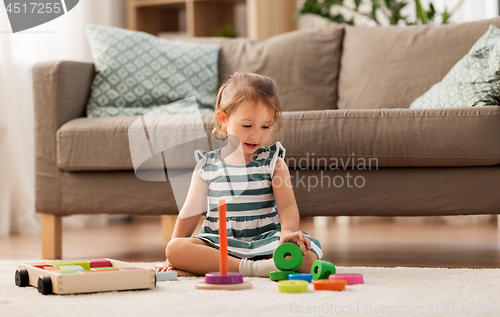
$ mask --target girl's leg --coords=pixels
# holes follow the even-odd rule
[[[307,251],[302,264],[298,271],[300,273],[310,273],[313,262],[318,259],[316,253],[311,250]]]
[[[197,238],[176,238],[169,242],[166,251],[168,261],[177,269],[201,275],[211,272],[215,272],[219,271],[219,250],[212,247],[206,242]],[[240,259],[228,255],[228,269],[232,272],[238,272],[239,270]]]

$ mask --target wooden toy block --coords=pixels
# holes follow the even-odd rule
[[[176,272],[178,277],[188,277],[199,276],[190,272],[179,270],[173,270],[171,271]],[[163,265],[155,265],[155,270],[163,268]]]
[[[109,260],[105,259],[91,259],[93,260],[88,260],[86,261],[90,263],[90,268],[111,267],[111,263]]]
[[[119,270],[122,268],[118,267],[98,267],[100,268],[95,268],[89,269],[92,271],[108,271]]]
[[[58,267],[52,266],[47,266],[42,268],[45,270],[50,271],[58,271],[62,270]]]
[[[157,272],[155,273],[157,282],[158,281],[177,280],[177,272],[169,271],[165,272]]]
[[[66,261],[48,262],[48,264],[55,266],[66,266],[70,265],[75,266],[80,266],[84,268],[85,270],[89,270],[90,268],[90,262],[89,262],[85,260],[77,260],[73,261]]]
[[[85,270],[82,266],[76,265],[77,266],[73,265],[74,266],[69,265],[71,266],[60,266],[61,271],[81,271]]]
[[[53,271],[36,267],[30,264],[20,264],[19,268],[16,272],[16,285],[21,287],[26,286],[36,286],[41,294],[64,294],[87,293],[122,290],[126,290],[147,289],[156,287],[155,274],[153,270],[139,268],[131,270],[130,268],[137,268],[130,264],[110,259],[106,259],[111,262],[112,270],[74,270],[68,269],[63,271],[59,270]],[[75,268],[75,264],[83,261],[64,261],[59,262],[50,262],[53,267],[59,269],[57,266],[63,267],[65,266],[60,264],[72,264]],[[85,261],[90,266],[90,262]],[[83,274],[85,273],[95,273],[93,274]],[[85,267],[79,265],[82,269]]]
[[[42,269],[46,267],[51,267],[51,265],[47,263],[38,263],[34,264],[31,264],[31,266],[39,268],[43,268]]]

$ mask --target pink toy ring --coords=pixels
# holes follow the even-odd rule
[[[363,284],[364,282],[363,276],[360,274],[332,274],[328,276],[330,280],[345,280],[347,283],[347,285]]]

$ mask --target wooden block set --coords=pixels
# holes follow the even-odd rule
[[[295,271],[299,269],[303,262],[303,257],[301,249],[295,244],[291,243],[283,243],[277,248],[273,254],[273,259],[276,266],[280,271],[269,272],[270,279],[278,282],[278,288],[280,292],[291,293],[300,293],[307,292],[308,284],[312,282],[315,290],[330,290],[341,291],[345,289],[346,285],[363,284],[364,282],[362,274],[336,274],[336,268],[332,263],[320,260],[316,260],[311,267],[311,273],[296,273]]]
[[[43,294],[64,294],[85,293],[109,291],[124,290],[147,289],[156,287],[156,278],[153,270],[136,267],[130,264],[110,259],[96,259],[94,260],[56,261],[51,262],[27,264],[20,264],[15,276],[16,285],[21,287],[30,286],[37,287],[39,292]]]

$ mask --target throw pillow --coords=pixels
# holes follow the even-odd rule
[[[433,86],[425,93],[414,101],[410,106],[411,109],[435,108],[451,108],[481,106],[496,106],[500,105],[500,29],[491,24],[488,31],[476,42],[468,53],[459,61],[455,65],[441,81]]]
[[[216,45],[191,43],[161,39],[147,33],[127,30],[115,27],[88,25],[86,31],[95,65],[96,73],[91,86],[91,92],[87,107],[87,117],[98,117],[128,115],[142,115],[152,110],[160,108],[170,113],[182,113],[182,107],[162,107],[169,103],[189,97],[195,97],[200,107],[200,112],[206,112],[213,111],[215,104],[218,85],[218,58],[220,47]]]

